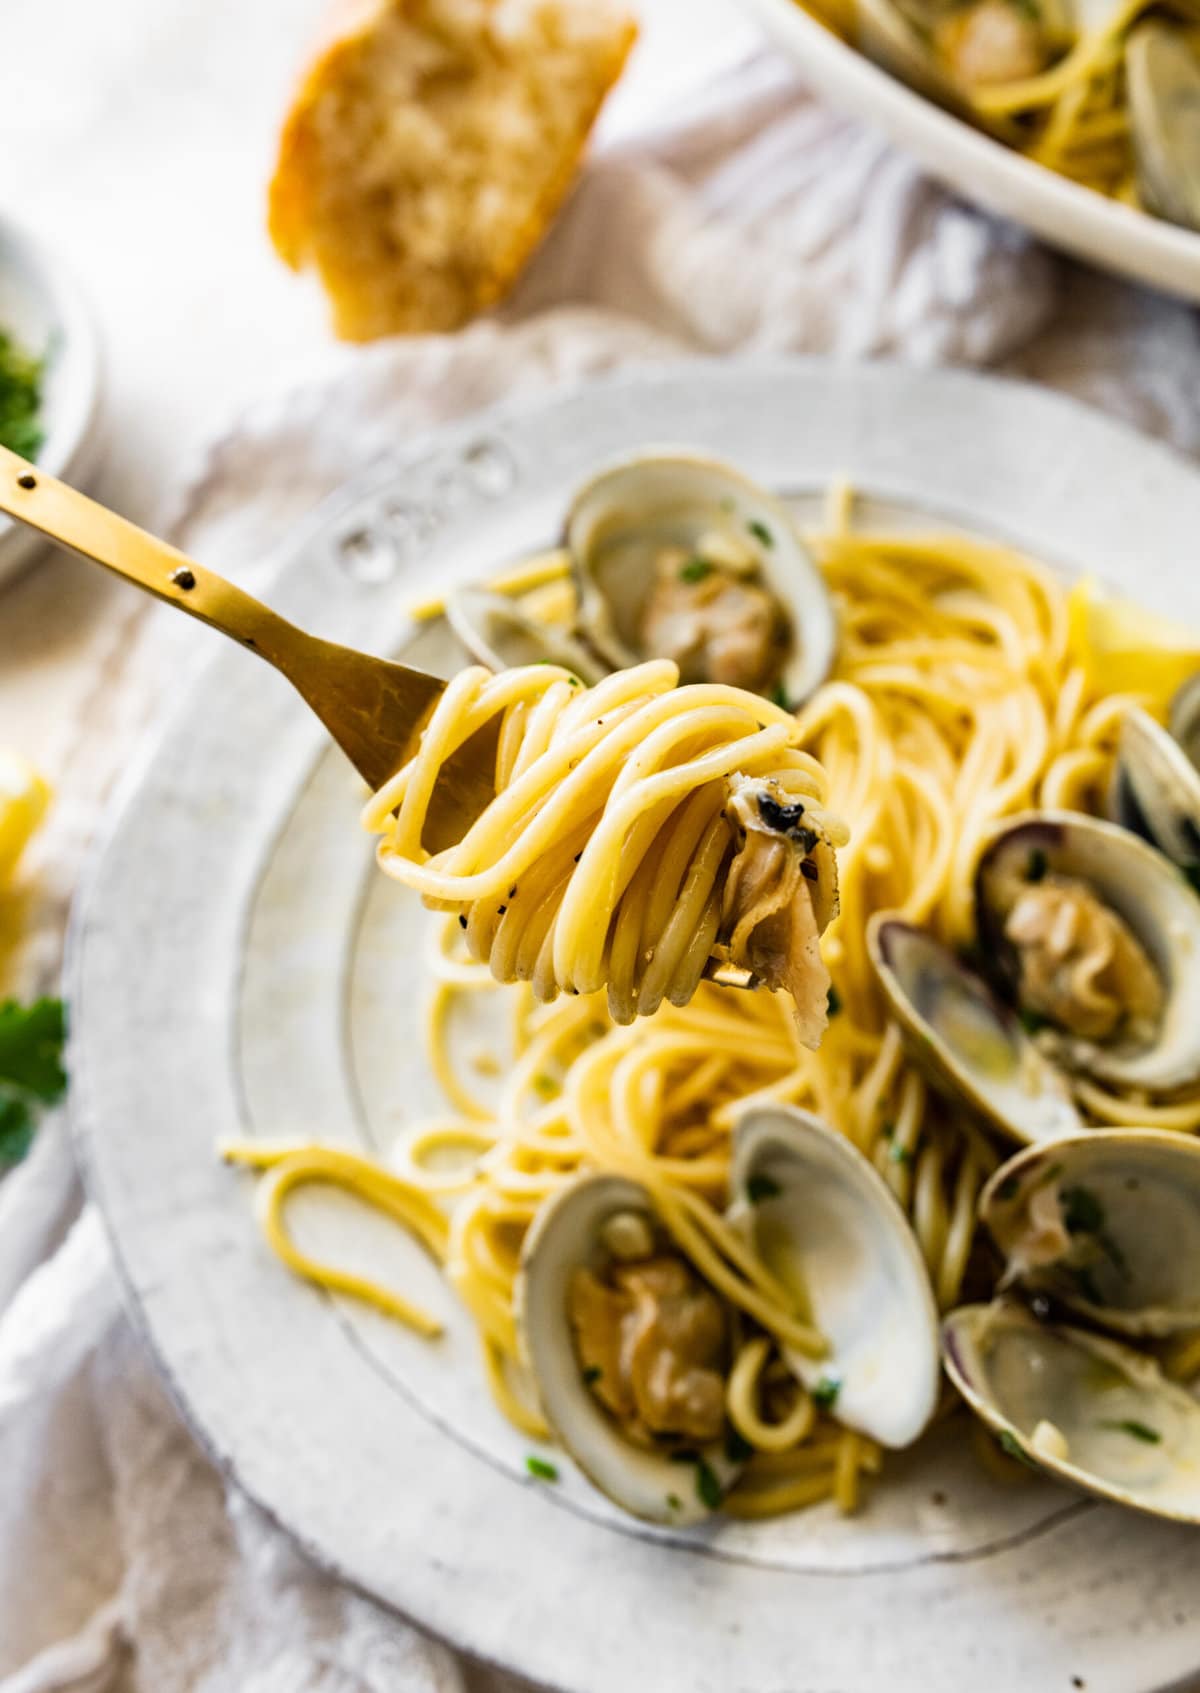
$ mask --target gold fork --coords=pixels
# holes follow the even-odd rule
[[[420,670],[361,653],[305,632],[256,599],[155,537],[0,445],[0,510],[222,633],[259,656],[286,677],[374,791],[390,778],[415,751],[418,737],[446,683]],[[475,734],[442,769],[432,801],[423,839],[432,852],[456,842],[494,794],[496,727]]]

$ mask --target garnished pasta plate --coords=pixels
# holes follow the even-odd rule
[[[353,776],[271,676],[234,653],[218,655],[220,711],[181,711],[125,787],[77,913],[71,959],[76,1122],[92,1190],[105,1211],[137,1318],[193,1428],[221,1466],[331,1570],[475,1655],[546,1685],[570,1690],[862,1685],[1006,1693],[1015,1685],[1151,1692],[1181,1683],[1200,1661],[1194,1604],[1200,1537],[1171,1523],[1129,1516],[1036,1479],[1006,1486],[978,1466],[960,1431],[938,1427],[911,1452],[887,1455],[885,1480],[852,1516],[825,1502],[779,1517],[657,1526],[626,1516],[537,1435],[515,1429],[486,1389],[475,1323],[412,1236],[340,1194],[297,1192],[288,1214],[303,1251],[399,1289],[444,1327],[434,1342],[356,1301],[321,1293],[285,1273],[255,1227],[247,1178],[220,1165],[215,1142],[310,1141],[383,1157],[407,1124],[448,1114],[427,1041],[439,919],[375,867],[371,840],[352,825],[363,797]],[[272,597],[285,612],[330,635],[451,674],[464,656],[441,618],[415,623],[407,610],[430,587],[476,582],[554,542],[569,495],[598,467],[635,447],[668,443],[726,457],[787,498],[802,527],[819,525],[829,484],[849,477],[861,528],[961,530],[1137,595],[1148,607],[1200,622],[1200,590],[1192,578],[1200,477],[1169,453],[1050,395],[977,377],[803,365],[663,368],[466,425],[344,491],[282,552]],[[447,1063],[486,1099],[507,1085],[490,1058],[508,1039],[503,995],[435,994]]]

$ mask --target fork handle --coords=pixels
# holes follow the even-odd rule
[[[254,651],[289,675],[293,670],[298,646],[313,639],[261,602],[187,556],[0,445],[0,511],[172,605]]]

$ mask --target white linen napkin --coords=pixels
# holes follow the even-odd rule
[[[723,78],[656,133],[596,156],[520,288],[502,312],[461,334],[347,352],[328,384],[266,401],[211,447],[179,493],[173,525],[181,544],[253,587],[281,530],[367,460],[478,407],[663,354],[780,350],[998,365],[1078,392],[1193,450],[1200,448],[1200,338],[1195,313],[1056,262],[1021,233],[958,203],[869,131],[822,108],[778,62],[764,57]],[[100,1218],[82,1203],[62,1116],[45,1124],[30,1158],[0,1189],[0,1693],[448,1693],[501,1686],[381,1609],[327,1579],[211,1468],[169,1402],[123,1309]],[[202,650],[183,621],[138,606],[97,668],[95,696],[62,761],[59,807],[36,852],[43,897],[24,961],[27,981],[53,982],[65,906],[106,787],[159,685],[166,636],[180,655]]]

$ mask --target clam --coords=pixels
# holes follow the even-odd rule
[[[1181,28],[1159,18],[1138,24],[1128,39],[1125,58],[1131,131],[1140,196],[1145,207],[1163,219],[1200,231],[1200,56],[1192,39]]]
[[[1200,1079],[1200,898],[1165,857],[1126,829],[1079,813],[1026,812],[994,830],[980,858],[975,886],[977,931],[980,948],[1026,1025],[1038,1025],[1037,1044],[1053,1060],[1122,1088],[1169,1092]]]
[[[1033,1143],[1057,1137],[1081,1126],[1064,1076],[1040,1052],[1013,1011],[990,987],[927,931],[882,912],[871,919],[867,933],[868,950],[878,978],[915,1062],[939,1090],[964,1103],[994,1128],[1020,1142]]]
[[[1109,1330],[1129,1336],[1160,1336],[1200,1327],[1200,1145],[1187,1136],[1146,1129],[1092,1130],[1019,1153],[994,1174],[980,1198],[980,1216],[1008,1261],[1006,1283],[1051,1299]]]
[[[637,1182],[610,1175],[581,1176],[541,1210],[525,1241],[516,1293],[517,1322],[522,1349],[537,1386],[544,1414],[559,1442],[596,1487],[633,1516],[661,1524],[688,1525],[707,1518],[740,1468],[726,1451],[724,1396],[733,1338],[732,1314],[670,1244],[647,1191]],[[673,1351],[662,1344],[668,1323],[677,1341]]]
[[[1153,1359],[1102,1335],[1079,1328],[1039,1321],[1023,1306],[1002,1298],[987,1305],[963,1306],[949,1315],[942,1328],[946,1371],[974,1412],[1000,1437],[1002,1443],[1054,1477],[1107,1500],[1162,1517],[1200,1524],[1200,1405],[1186,1390],[1165,1378]]]
[[[787,1366],[843,1423],[890,1447],[905,1447],[917,1439],[935,1411],[939,1381],[937,1311],[924,1261],[907,1220],[881,1176],[846,1138],[804,1111],[783,1106],[752,1110],[741,1118],[735,1134],[730,1181],[734,1198],[731,1213],[775,1277],[795,1295],[797,1306],[825,1337],[828,1351],[818,1359],[786,1351]]]
[[[606,470],[585,485],[572,502],[565,532],[578,590],[580,635],[614,668],[628,667],[653,656],[675,659],[684,682],[720,682],[780,696],[797,706],[821,684],[832,666],[836,645],[836,620],[829,592],[783,504],[723,463],[681,453],[642,454]]]
[[[455,590],[446,599],[446,617],[455,633],[472,657],[493,671],[542,662],[561,664],[590,687],[609,673],[609,666],[571,633],[535,619],[523,612],[513,598],[481,588],[470,587]]]
[[[1194,768],[1200,769],[1200,671],[1177,689],[1171,704],[1169,718],[1170,732],[1177,743],[1181,746]]]
[[[930,0],[856,0],[856,44],[867,57],[919,93],[1005,139],[1018,139],[1019,131],[1010,119],[985,117],[971,103],[973,89],[1034,77],[1071,43],[1075,26],[1059,5],[1046,0],[970,0],[956,5]]]
[[[1148,839],[1194,879],[1200,870],[1200,680],[1197,676],[1180,688],[1172,704],[1169,728],[1165,728],[1147,713],[1136,706],[1126,711],[1121,723],[1108,807],[1112,819]]]

